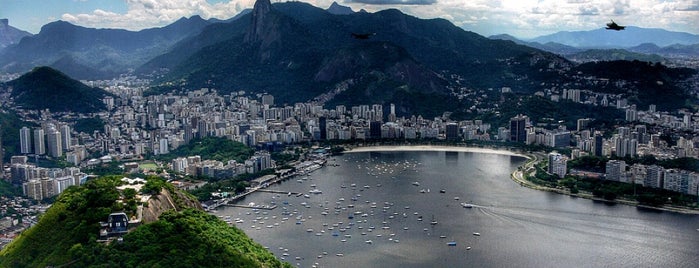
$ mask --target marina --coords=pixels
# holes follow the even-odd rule
[[[626,252],[623,262],[632,264],[659,251],[672,257],[658,259],[652,264],[670,264],[674,267],[689,267],[698,257],[680,249],[699,242],[697,237],[668,237],[674,227],[658,225],[656,217],[679,217],[679,222],[691,223],[696,216],[666,214],[640,213],[634,208],[623,206],[610,206],[520,187],[509,179],[509,174],[523,159],[489,155],[477,157],[460,154],[425,152],[412,155],[372,153],[352,154],[338,157],[339,166],[328,166],[313,173],[300,183],[289,180],[267,187],[277,193],[259,192],[246,197],[244,203],[278,205],[274,210],[225,207],[218,210],[216,214],[240,219],[241,223],[232,223],[261,244],[268,247],[277,257],[298,267],[370,267],[379,262],[385,267],[504,267],[516,262],[528,268],[544,262],[552,265],[592,259],[600,261],[591,264],[616,263],[618,256],[585,246],[590,244],[617,245]],[[634,238],[642,233],[645,239],[668,246],[672,252],[654,247],[637,247],[619,242]],[[500,171],[496,168],[472,168],[510,162],[511,167]],[[307,193],[313,189],[322,190],[322,194],[311,194],[307,197],[287,193]],[[448,195],[436,190],[429,193],[416,191],[423,187],[448,191]],[[632,217],[636,226],[620,228]],[[641,231],[652,226],[657,231],[650,235]],[[437,173],[445,164],[449,165],[449,173]],[[579,243],[571,247],[568,241],[575,238]],[[695,234],[696,224],[687,229]],[[415,189],[414,182],[418,182],[421,188]],[[546,243],[539,242],[545,237]]]

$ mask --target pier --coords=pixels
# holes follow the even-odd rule
[[[258,181],[258,186],[250,188],[244,192],[231,197],[216,200],[214,204],[209,205],[207,208],[209,210],[213,210],[223,205],[229,206],[251,208],[268,209],[272,209],[276,208],[276,205],[271,208],[253,207],[244,205],[230,204],[229,203],[237,200],[257,191],[277,194],[294,195],[297,197],[303,196],[303,193],[302,193],[274,190],[265,189],[267,186],[284,181],[301,174],[307,174],[307,169],[303,172],[283,172],[281,175],[274,178],[267,178],[262,181]],[[315,163],[315,165],[320,165],[320,163]],[[314,169],[310,171],[314,171]]]
[[[249,205],[231,204],[225,204],[226,206],[235,207],[245,208],[254,209],[259,209],[272,210],[278,207],[276,206],[278,205]]]

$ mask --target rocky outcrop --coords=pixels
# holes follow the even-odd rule
[[[0,50],[8,46],[18,43],[23,37],[32,35],[30,33],[13,27],[9,25],[9,19],[0,19]]]
[[[173,209],[179,211],[188,208],[195,208],[200,210],[204,210],[198,200],[179,191],[172,193],[166,189],[162,189],[160,193],[151,197],[148,202],[147,207],[144,205],[143,212],[143,217],[142,219],[143,223],[148,223],[156,221],[163,212]]]
[[[257,0],[254,5],[250,27],[246,33],[244,40],[246,42],[252,43],[254,42],[261,41],[264,37],[268,30],[267,28],[271,26],[268,22],[268,15],[272,9],[272,6],[270,0]]]

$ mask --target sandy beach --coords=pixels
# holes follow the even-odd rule
[[[485,153],[490,154],[495,154],[517,156],[521,157],[530,158],[528,156],[521,154],[505,150],[492,149],[488,148],[467,147],[445,146],[421,145],[409,146],[403,145],[398,146],[378,146],[356,147],[344,152],[345,153],[365,152],[380,151],[437,151],[460,152]]]

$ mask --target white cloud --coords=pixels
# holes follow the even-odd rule
[[[321,8],[327,8],[334,1],[351,7],[356,11],[363,9],[373,12],[388,8],[397,8],[408,14],[422,18],[442,18],[450,20],[456,25],[484,35],[507,33],[522,37],[532,37],[564,30],[588,30],[603,27],[611,18],[623,25],[630,25],[651,28],[664,28],[672,30],[699,33],[699,0],[678,0],[674,1],[654,0],[501,0],[437,0],[431,5],[376,5],[359,3],[355,0],[300,0]],[[255,0],[233,0],[212,4],[204,0],[126,0],[127,12],[122,14],[99,9],[87,14],[64,14],[61,19],[80,25],[91,27],[123,28],[134,30],[167,25],[182,17],[200,15],[206,19],[211,18],[227,19],[254,5]],[[433,2],[428,0],[410,0],[423,3]],[[382,4],[396,0],[381,0]]]
[[[126,0],[127,8],[127,12],[123,14],[97,9],[90,13],[84,14],[71,14],[67,13],[62,15],[62,19],[76,24],[90,27],[105,28],[120,28],[134,30],[162,26],[169,24],[183,17],[190,17],[194,15],[199,15],[206,19],[211,18],[227,19],[234,16],[244,9],[252,7],[255,0],[237,0],[212,4],[204,0]]]

